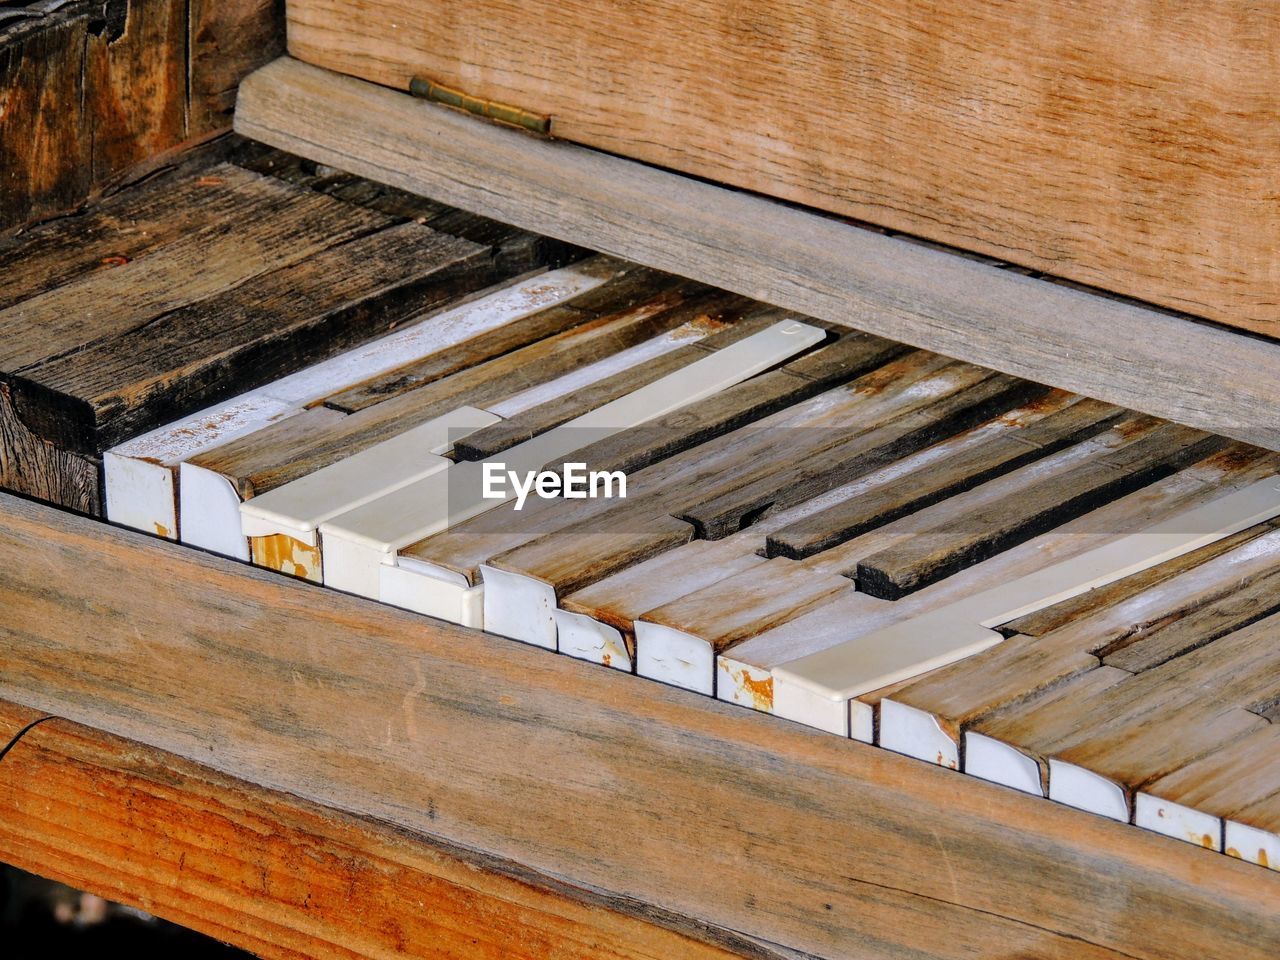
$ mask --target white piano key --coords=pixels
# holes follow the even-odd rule
[[[557,602],[554,587],[541,581],[482,564],[481,575],[485,587],[484,602],[484,622],[486,631],[548,649],[557,650],[557,623],[553,615]]]
[[[796,684],[781,689],[774,684],[774,714],[845,738],[852,732],[850,727],[851,715],[846,703],[823,696]],[[864,742],[871,742],[871,730],[859,728]]]
[[[717,698],[732,703],[766,713],[773,713],[772,676],[768,670],[739,662],[728,655],[717,656],[715,689]]]
[[[1079,766],[1050,758],[1049,763],[1049,798],[1069,806],[1122,822],[1127,822],[1131,819],[1127,795],[1120,784]]]
[[[1168,801],[1139,791],[1135,799],[1134,823],[1143,828],[1209,849],[1221,852],[1223,825],[1221,819],[1186,806]]]
[[[1041,778],[1040,767],[1036,760],[1013,747],[1000,741],[968,730],[964,735],[965,749],[964,772],[977,778],[1004,785],[1037,796],[1045,796],[1045,790]]]
[[[249,544],[240,527],[240,498],[233,484],[219,473],[183,463],[180,467],[179,479],[181,494],[179,508],[181,541],[186,544],[244,561],[250,560]]]
[[[758,710],[776,713],[773,703],[777,689],[771,665],[767,666],[741,659],[738,654],[750,651],[755,642],[780,643],[785,648],[796,642],[807,642],[816,637],[838,637],[848,634],[851,625],[859,628],[873,618],[895,612],[895,602],[880,599],[858,592],[850,581],[849,589],[796,618],[777,625],[757,636],[732,647],[718,658],[722,671],[732,682],[731,688],[721,684],[717,686],[717,698],[748,705]],[[871,706],[856,700],[851,700],[848,707],[851,729],[869,730],[874,727],[874,711]]]
[[[495,291],[431,315],[428,322],[414,323],[386,336],[140,436],[107,451],[104,457],[105,500],[108,520],[178,540],[179,534],[176,472],[181,462],[303,410],[306,406],[350,386],[461,343],[480,334],[552,306],[599,286],[618,271],[604,268],[606,261],[588,260],[568,267],[532,275]]]
[[[879,744],[886,749],[909,756],[931,760],[938,765],[958,771],[960,764],[959,751],[955,740],[942,730],[936,718],[930,713],[887,699],[880,703],[881,734]]]
[[[635,624],[637,654],[636,659],[636,671],[640,676],[677,686],[710,696],[714,693],[714,659],[711,647],[700,639],[668,626],[638,620]]]
[[[381,568],[390,555],[378,547],[365,542],[327,535],[322,531],[323,552],[322,557],[323,581],[325,586],[377,600],[380,594]]]
[[[501,420],[490,412],[467,406],[421,424],[391,438],[241,504],[243,535],[249,537],[285,534],[313,547],[317,546],[317,530],[322,522],[376,499],[417,480],[447,468],[450,462],[443,456],[459,438]]]
[[[489,503],[478,496],[481,473],[479,462],[453,464],[446,470],[432,474],[322,523],[320,529],[325,584],[375,599],[379,599],[380,564],[395,562],[395,554],[398,549],[489,508]]]
[[[626,672],[631,672],[632,662],[621,632],[615,628],[585,615],[557,608],[552,611],[556,624],[559,651],[571,657],[605,665]]]
[[[631,393],[585,414],[566,425],[581,429],[621,430],[664,415],[688,404],[697,402],[766,370],[824,340],[827,334],[820,328],[794,320],[782,322],[727,346]]]
[[[538,470],[595,441],[694,403],[762,372],[826,338],[824,330],[798,321],[783,321],[717,351],[639,389],[509,449],[491,461],[462,462],[322,524],[321,535],[326,544],[336,539],[367,546],[366,557],[378,550],[388,556],[386,562],[394,563],[394,552],[502,504],[515,496],[486,498],[481,494],[485,462],[495,462],[519,473]],[[516,607],[536,594],[520,588],[514,600],[494,599],[490,588],[485,594],[486,607],[496,603],[510,613],[511,623],[542,622],[536,598],[532,609],[521,614]],[[358,576],[365,583],[378,581],[377,571],[368,571]]]
[[[470,586],[461,575],[451,581],[414,568],[411,560],[402,565],[378,564],[378,595],[382,602],[464,626],[480,629],[484,624],[483,600],[484,584]]]
[[[1251,863],[1269,867],[1274,870],[1280,870],[1280,834],[1244,824],[1229,819],[1225,821],[1224,836],[1224,846],[1227,853]]]
[[[1280,482],[1273,476],[1136,533],[919,616],[789,662],[774,669],[775,699],[786,686],[797,685],[842,702],[963,658],[1003,640],[992,627],[1174,558],[1280,514]]]

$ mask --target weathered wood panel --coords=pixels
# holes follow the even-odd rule
[[[84,52],[84,102],[78,106],[91,133],[92,184],[102,184],[114,175],[167,150],[187,140],[187,11],[185,3],[168,0],[129,0],[125,3],[109,1],[103,7],[106,25],[94,33],[91,23],[89,40]],[[59,105],[59,112],[71,105]]]
[[[470,0],[290,0],[289,52],[303,60],[405,90],[414,75],[552,117],[552,135],[877,224],[1273,335],[1280,333],[1280,205],[1272,185],[1280,110],[1280,22],[1266,5],[1240,0],[1194,5],[1158,0],[1137,4],[924,0],[896,3],[879,0],[639,0],[622,6],[602,0]]]
[[[352,172],[600,250],[807,314],[1228,436],[1280,450],[1275,412],[1280,401],[1280,345],[1025,276],[766,200],[562,142],[549,142],[462,115],[384,88],[286,59],[262,69],[242,85],[235,123],[239,132]]]
[[[630,907],[626,914],[595,896],[518,867],[227,777],[177,756],[58,719],[49,719],[27,732],[0,763],[0,859],[165,917],[274,960],[346,960],[397,956],[455,958],[628,958],[654,960],[766,955],[772,951],[722,948],[672,931]],[[0,748],[41,713],[0,702]]]
[[[88,41],[90,18],[85,4],[53,15],[47,22],[27,22],[18,27],[10,26],[0,37],[0,180],[0,230],[71,207],[91,189],[93,170],[89,120],[78,108],[84,99],[84,51]]]
[[[290,580],[6,497],[0,522],[0,697],[193,759],[233,776],[461,845],[625,902],[654,905],[672,926],[726,938],[745,935],[822,956],[953,957],[984,955],[995,942],[1008,954],[1059,957],[1272,957],[1280,945],[1279,878],[1242,863],[982,783],[959,782],[952,773],[691,695]],[[608,829],[582,829],[594,816],[607,816]]]
[[[189,133],[193,137],[229,127],[239,81],[255,68],[278,56],[284,50],[284,0],[188,0],[187,41],[190,78],[187,100]]]
[[[238,80],[281,53],[285,34],[282,0],[74,0],[48,16],[4,21],[0,28],[0,231],[68,212],[99,191],[140,173],[160,155],[228,128]]]
[[[0,382],[0,487],[48,501],[91,515],[101,515],[103,508],[100,460],[60,448],[31,431],[15,409],[10,384]]]

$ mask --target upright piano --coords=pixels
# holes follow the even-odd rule
[[[1260,4],[793,1],[301,0],[67,0],[0,4],[0,727],[0,860],[138,907],[269,957],[1275,958],[1280,948],[1280,196],[1276,191],[1280,20]]]

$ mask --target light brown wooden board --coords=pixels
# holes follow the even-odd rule
[[[955,775],[878,750],[487,636],[425,619],[5,496],[0,517],[0,602],[10,614],[0,626],[0,697],[194,760],[253,783],[442,839],[609,896],[657,906],[667,914],[822,956],[959,958],[1001,949],[1042,958],[1271,957],[1280,945],[1280,918],[1272,908],[1280,879],[1245,864],[979,782],[958,784]],[[583,829],[584,817],[607,816],[608,829]]]
[[[462,115],[412,97],[290,60],[281,60],[260,71],[241,86],[235,128],[249,136],[347,170],[538,231],[827,320],[1206,430],[1280,450],[1275,410],[1280,398],[1280,345],[1027,276],[760,198],[559,141],[549,142]]]
[[[29,731],[0,764],[0,860],[141,908],[273,960],[344,960],[397,956],[455,958],[546,958],[663,960],[679,958],[775,957],[782,954],[733,937],[721,947],[666,928],[659,917],[497,860],[368,819],[354,816],[232,778],[166,752],[52,717]],[[0,747],[41,713],[11,704],[0,703]]]
[[[1189,6],[1169,0],[1122,8],[1104,2],[1008,4],[992,0],[864,0],[835,4],[803,0],[643,0],[621,8],[605,0],[478,0],[460,12],[446,0],[290,0],[289,51],[302,60],[405,91],[414,75],[550,117],[554,136],[901,231],[1274,335],[1280,317],[1280,220],[1269,178],[1276,160],[1280,24],[1258,5],[1240,0]]]

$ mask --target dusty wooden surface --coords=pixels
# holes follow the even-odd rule
[[[397,92],[293,61],[281,59],[242,84],[235,125],[242,133],[353,172],[545,233],[820,318],[1232,437],[1280,450],[1274,410],[1280,399],[1280,345],[1142,307],[1089,294],[840,222],[563,142],[547,141],[461,115]]]
[[[603,0],[482,0],[468,4],[465,17],[448,1],[290,0],[289,52],[306,61],[406,91],[413,75],[551,117],[553,136],[855,218],[1273,335],[1280,331],[1280,219],[1268,172],[1274,168],[1280,21],[1249,0],[1188,6],[1169,0],[1119,8],[1102,0],[1062,3],[855,0],[838,4],[798,0],[646,0],[621,7]]]
[[[241,78],[282,51],[284,36],[283,4],[276,0],[191,0],[78,0],[45,17],[6,21],[0,31],[0,86],[6,105],[0,112],[0,231],[74,210],[94,194],[185,143],[198,141],[229,127],[236,86]]]
[[[587,889],[618,903],[647,904],[680,931],[727,938],[744,935],[822,956],[959,957],[985,953],[994,942],[1009,953],[1042,957],[1271,957],[1280,944],[1279,879],[1257,868],[985,784],[959,781],[947,771],[506,641],[430,621],[6,497],[0,529],[0,600],[7,612],[0,652],[0,698],[142,742],[259,785],[433,836]]]
[[[88,204],[84,212],[28,228],[0,244],[0,485],[90,513],[100,512],[99,459],[105,448],[230,396],[355,347],[501,280],[575,253],[535,235],[335,171],[319,174],[314,165],[232,136],[179,156],[149,179]]]
[[[220,774],[170,753],[51,717],[28,731],[0,761],[0,860],[176,921],[272,960],[406,956],[456,958],[704,958],[767,954],[765,950],[729,950],[669,930],[633,907],[623,913],[587,891],[386,824],[346,814]],[[0,747],[42,714],[8,703],[0,703]]]

